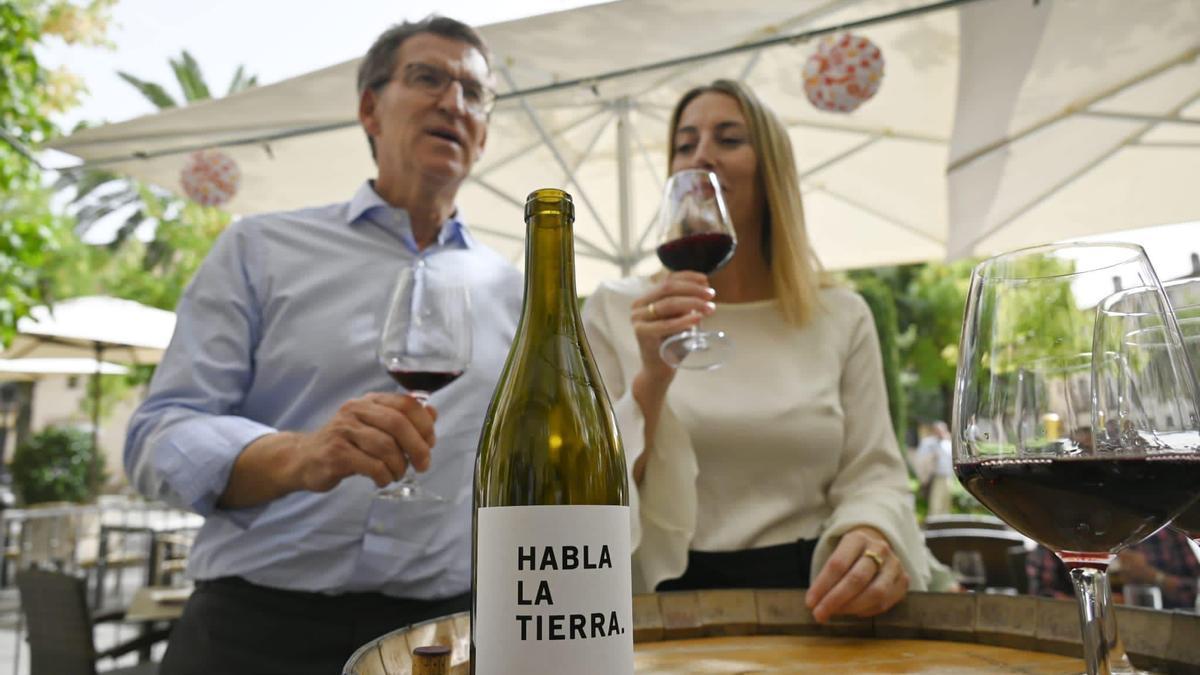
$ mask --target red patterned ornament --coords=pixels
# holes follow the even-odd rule
[[[880,49],[868,39],[846,33],[839,38],[827,37],[822,39],[816,51],[807,60],[804,70],[804,90],[811,103],[823,111],[847,113],[853,111],[877,92],[884,74],[884,62]]]
[[[190,155],[180,175],[181,184],[188,197],[197,203],[206,206],[219,206],[229,201],[236,193],[240,183],[241,174],[237,163],[225,153],[214,150],[201,150]]]

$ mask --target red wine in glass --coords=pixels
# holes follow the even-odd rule
[[[391,369],[387,372],[396,382],[415,395],[420,393],[431,394],[452,383],[462,375],[464,371],[422,371]]]
[[[677,172],[670,177],[664,189],[663,201],[658,214],[656,252],[663,265],[673,271],[691,271],[709,275],[716,271],[730,260],[736,248],[736,235],[729,217],[716,173],[701,169],[688,169]],[[666,338],[660,345],[659,353],[665,363],[675,368],[709,370],[720,366],[731,349],[729,337],[721,330],[703,331],[695,324],[689,329]]]
[[[1142,248],[1131,245],[1074,243],[1035,247],[997,256],[978,264],[972,276],[959,353],[953,413],[954,469],[965,488],[1005,522],[1054,551],[1068,567],[1078,603],[1083,651],[1089,675],[1133,671],[1119,635],[1106,573],[1112,559],[1120,550],[1154,533],[1193,504],[1200,481],[1200,449],[1191,420],[1200,418],[1197,396],[1167,298]],[[1122,290],[1096,297],[1114,286]]]
[[[1111,552],[1146,538],[1196,498],[1196,486],[1200,484],[1200,455],[1184,454],[1135,457],[1077,457],[1017,458],[959,462],[954,471],[966,489],[997,516],[1036,541],[1060,554],[1066,564],[1107,564]]]
[[[734,249],[734,238],[728,234],[712,232],[691,235],[665,242],[657,247],[657,255],[665,267],[674,271],[693,271],[709,275],[721,268],[732,256]]]
[[[461,376],[470,363],[472,351],[471,328],[472,324],[468,288],[452,274],[435,272],[426,265],[419,264],[402,270],[398,276],[387,311],[379,341],[378,355],[380,364],[390,377],[424,406],[431,394],[447,386]],[[445,501],[441,497],[422,487],[415,479],[410,461],[405,475],[398,481],[380,491],[378,496],[399,501]]]

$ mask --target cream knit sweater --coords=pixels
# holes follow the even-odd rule
[[[635,592],[651,591],[662,580],[678,577],[685,570],[688,550],[723,551],[780,544],[803,538],[819,538],[810,573],[814,579],[843,533],[859,525],[871,525],[886,534],[910,577],[910,590],[925,590],[931,572],[914,515],[904,467],[890,423],[877,336],[868,306],[855,292],[837,287],[820,290],[818,309],[811,322],[799,329],[787,323],[773,300],[740,304],[721,304],[702,327],[726,330],[735,349],[722,368],[707,372],[679,370],[667,396],[641,486],[635,485],[630,474]],[[629,390],[632,379],[640,368],[640,357],[630,321],[630,304],[651,287],[647,279],[627,279],[603,285],[590,297],[582,312],[589,342],[613,403],[629,466],[644,452],[644,419]]]

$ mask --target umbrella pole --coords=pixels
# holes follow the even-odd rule
[[[102,387],[101,381],[103,345],[99,342],[94,342],[94,356],[96,363],[96,369],[93,376],[92,389],[93,404],[92,409],[92,449],[93,453],[89,473],[89,487],[94,497],[98,492],[100,477],[100,453],[98,433],[99,428]]]

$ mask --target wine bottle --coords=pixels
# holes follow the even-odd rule
[[[575,291],[572,224],[575,216],[569,193],[543,188],[530,194],[524,207],[527,227],[524,305],[517,333],[484,423],[475,470],[471,672],[476,675],[631,675],[633,671],[631,562],[627,467],[611,407],[584,335]]]

